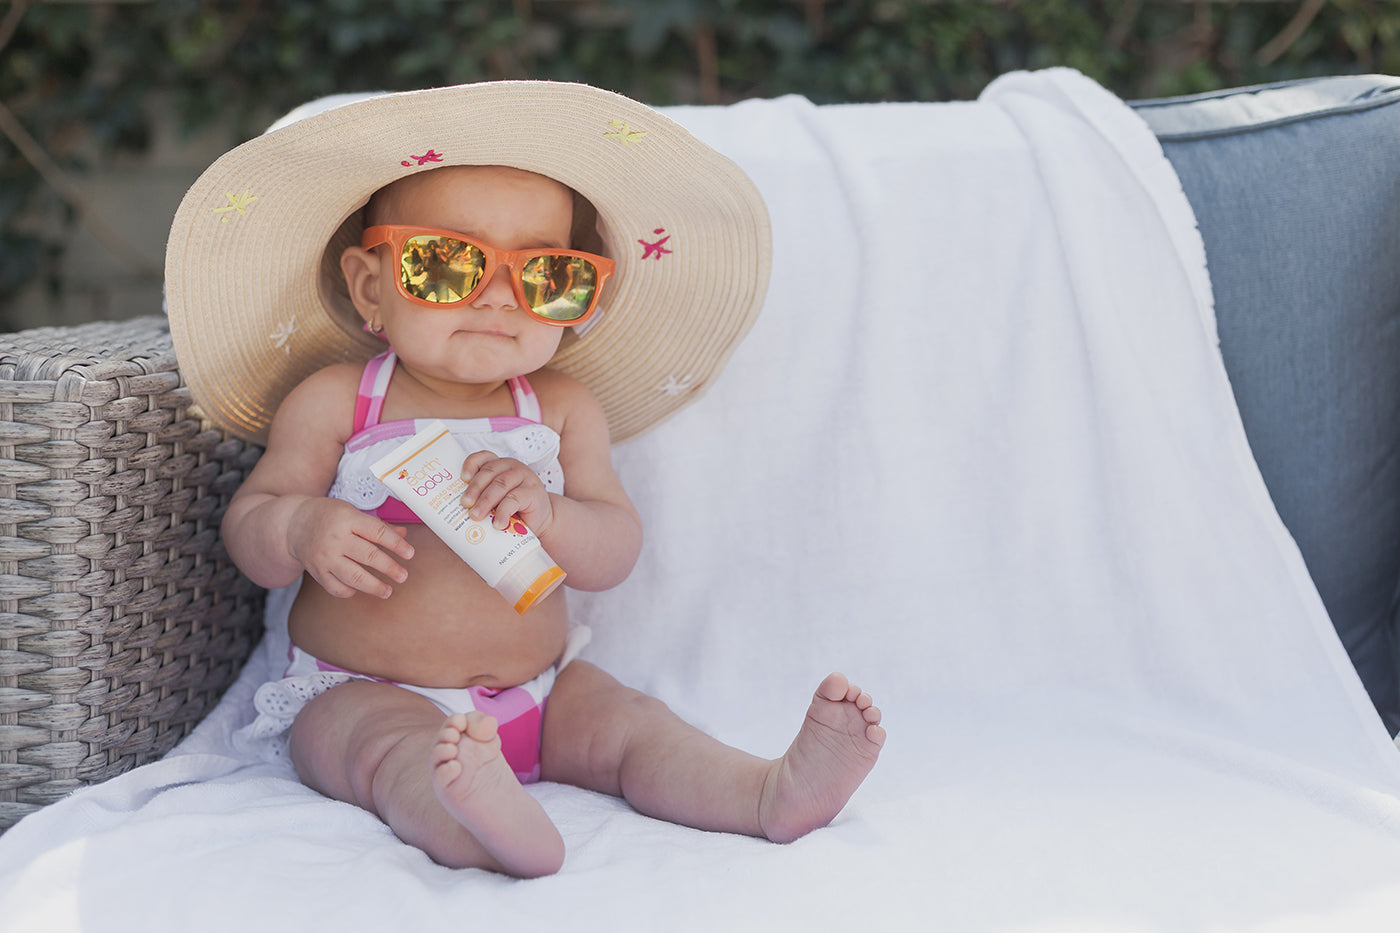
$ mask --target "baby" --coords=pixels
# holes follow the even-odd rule
[[[259,690],[259,709],[272,704],[290,721],[289,752],[301,781],[321,793],[363,807],[443,866],[481,867],[525,878],[557,872],[565,859],[562,837],[523,781],[554,780],[624,797],[639,812],[694,827],[790,841],[832,821],[872,767],[886,736],[869,695],[835,672],[821,682],[794,740],[782,758],[767,761],[726,746],[577,655],[588,631],[571,626],[563,587],[536,602],[523,617],[369,475],[368,466],[432,418],[444,420],[465,449],[463,506],[502,529],[516,518],[534,532],[577,590],[606,590],[628,577],[643,545],[640,519],[610,463],[610,418],[586,383],[551,366],[567,330],[599,316],[614,261],[584,249],[593,227],[590,205],[568,186],[536,171],[487,162],[478,155],[470,164],[409,164],[374,192],[362,209],[363,234],[338,254],[344,290],[365,328],[390,347],[369,362],[336,362],[311,371],[277,406],[263,456],[229,506],[221,531],[229,553],[251,580],[271,588],[302,581],[287,622],[293,648],[286,677]],[[404,117],[391,96],[366,102],[357,118],[389,134]],[[600,91],[530,82],[530,93],[606,95]],[[546,112],[580,124],[590,115],[561,101]],[[566,159],[571,149],[561,136],[555,153]],[[624,326],[621,313],[598,326]]]

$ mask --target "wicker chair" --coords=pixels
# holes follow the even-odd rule
[[[262,451],[211,427],[193,406],[179,373],[164,318],[150,317],[121,322],[38,329],[0,336],[0,833],[24,816],[77,789],[160,757],[186,735],[232,682],[261,633],[263,592],[236,571],[218,540],[219,522],[230,498]]]

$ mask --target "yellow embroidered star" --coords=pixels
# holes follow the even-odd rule
[[[616,139],[620,144],[625,145],[636,141],[645,136],[647,132],[638,130],[632,130],[629,124],[619,119],[612,119],[609,125],[615,127],[615,131],[605,132],[604,136]]]
[[[220,207],[213,209],[213,213],[221,215],[221,222],[227,223],[233,211],[242,216],[247,216],[249,207],[253,201],[257,200],[257,196],[252,195],[249,189],[246,190],[240,195],[230,191],[225,192],[227,203]]]

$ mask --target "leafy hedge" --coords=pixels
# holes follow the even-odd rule
[[[14,224],[21,211],[64,212],[76,224],[83,205],[58,182],[90,160],[144,148],[158,116],[192,129],[215,123],[227,127],[231,140],[246,138],[293,105],[330,92],[419,87],[505,77],[579,79],[656,104],[727,102],[747,97],[798,93],[818,102],[971,99],[995,74],[1059,64],[1076,67],[1126,98],[1172,95],[1308,75],[1400,71],[1400,5],[1391,0],[706,0],[140,0],[120,3],[10,3],[0,22],[0,283],[0,303],[31,277],[55,268],[63,236],[21,235]]]

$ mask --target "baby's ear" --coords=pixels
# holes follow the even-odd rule
[[[368,323],[376,319],[380,303],[380,259],[376,252],[356,246],[345,248],[341,256],[340,265],[345,278],[349,296],[361,317]]]

